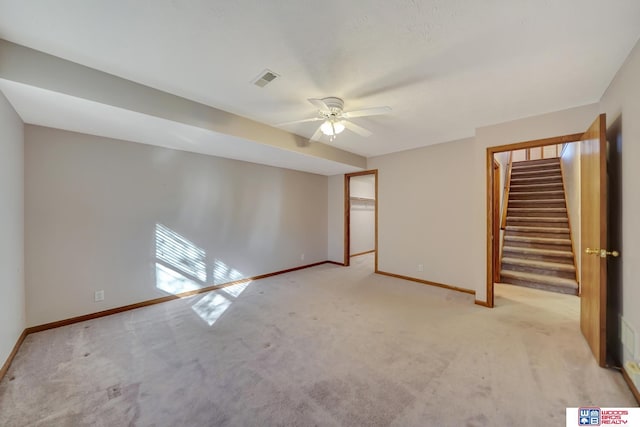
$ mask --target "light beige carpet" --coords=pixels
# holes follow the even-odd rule
[[[28,336],[5,379],[0,384],[0,426],[315,426],[515,426],[563,425],[566,406],[635,406],[635,401],[619,373],[598,368],[578,328],[578,297],[503,285],[497,288],[497,308],[492,310],[473,305],[473,296],[372,274],[372,255],[354,258],[352,268],[324,265],[255,282],[249,285],[179,300]]]

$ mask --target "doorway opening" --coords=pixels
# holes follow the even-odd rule
[[[373,170],[345,174],[344,193],[344,265],[349,267],[351,258],[372,253],[374,257],[374,270],[378,272],[378,170]]]
[[[494,282],[578,296],[578,275],[574,242],[579,243],[579,227],[571,227],[579,224],[580,167],[575,142],[537,147],[494,154],[494,181],[493,200],[499,201],[493,205],[493,235],[499,237],[493,240],[494,262]]]
[[[526,161],[544,157],[545,147],[552,148],[559,158],[558,146],[582,140],[582,134],[572,134],[551,138],[522,142],[487,148],[487,280],[487,307],[494,307],[495,303],[494,292],[494,285],[500,278],[502,241],[506,224],[506,209],[508,195],[511,169],[501,167],[497,159],[501,157],[513,161],[513,153],[524,157],[520,160]],[[537,151],[541,154],[531,155]],[[511,153],[505,157],[505,153]]]
[[[613,230],[609,230],[609,218],[616,218],[620,200],[612,204],[609,194],[619,194],[619,189],[612,188],[613,184],[619,185],[619,171],[614,170],[621,157],[620,143],[608,144],[606,136],[606,116],[601,113],[584,133],[570,135],[487,148],[486,166],[487,174],[487,270],[486,283],[487,307],[495,306],[494,293],[496,262],[495,240],[501,238],[496,226],[495,206],[499,201],[495,191],[495,180],[501,178],[494,167],[494,160],[499,153],[532,148],[563,144],[575,147],[577,151],[572,160],[578,168],[578,183],[574,189],[579,201],[572,207],[565,203],[568,214],[572,210],[579,220],[578,232],[573,233],[576,259],[574,263],[579,274],[579,306],[580,328],[598,364],[603,367],[608,366],[608,359],[617,358],[612,346],[619,346],[621,340],[608,337],[613,331],[618,331],[618,322],[613,318],[622,315],[619,311],[615,316],[608,311],[615,308],[615,301],[609,301],[609,294],[615,298],[616,289],[620,289],[621,282],[610,283],[615,277],[612,270],[620,270],[619,246],[622,242],[611,236]],[[529,199],[533,193],[526,193],[521,199]],[[566,234],[566,230],[558,228],[554,232],[562,232]],[[504,257],[501,272],[504,277]],[[612,128],[609,133],[616,134],[616,129]],[[548,190],[547,193],[560,192]]]

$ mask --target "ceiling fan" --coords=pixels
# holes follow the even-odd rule
[[[319,141],[323,135],[329,136],[330,141],[335,140],[336,136],[347,129],[361,136],[367,137],[373,134],[368,130],[348,120],[355,117],[361,117],[385,114],[390,112],[391,108],[387,106],[370,108],[353,111],[343,111],[344,106],[344,102],[341,98],[335,97],[327,97],[322,99],[310,98],[307,100],[313,105],[318,108],[318,114],[316,117],[278,124],[277,126],[283,126],[300,123],[322,121],[322,123],[311,137],[309,141]]]

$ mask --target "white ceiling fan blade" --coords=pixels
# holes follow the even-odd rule
[[[316,121],[325,120],[324,118],[318,117],[313,117],[315,118],[311,118],[299,120],[288,122],[277,124],[274,126],[279,127],[295,124],[308,122],[312,122]]]
[[[313,105],[319,109],[319,110],[328,112],[331,111],[329,107],[327,105],[322,99],[310,98],[307,100]]]
[[[321,127],[318,127],[318,128],[315,132],[311,137],[309,141],[312,142],[320,142],[320,138],[323,134],[322,130],[321,132]]]
[[[384,106],[382,107],[377,107],[359,110],[347,112],[344,112],[342,116],[346,118],[362,117],[367,116],[380,115],[389,113],[392,111],[391,107]]]
[[[342,121],[342,122],[346,128],[355,133],[361,136],[366,137],[372,135],[372,132],[352,122],[348,121],[344,120],[346,121]]]

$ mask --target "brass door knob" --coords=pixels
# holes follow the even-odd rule
[[[612,250],[614,251],[607,251],[604,249],[596,249],[586,248],[584,253],[591,255],[598,255],[602,258],[606,258],[608,256],[618,257],[620,255],[618,251]]]

